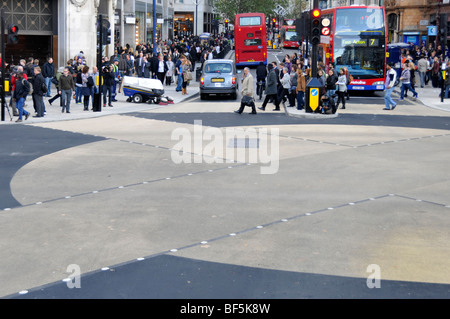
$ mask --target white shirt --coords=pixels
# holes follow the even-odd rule
[[[158,70],[158,72],[163,73],[164,71],[164,61],[159,61]]]

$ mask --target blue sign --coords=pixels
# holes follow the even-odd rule
[[[437,36],[437,26],[429,26],[427,27],[428,29],[428,36]]]
[[[318,94],[318,89],[311,89],[311,95],[313,96],[317,96]]]

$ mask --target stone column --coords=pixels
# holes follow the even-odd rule
[[[96,9],[95,5],[96,1],[78,0],[63,0],[59,2],[58,13],[60,22],[58,27],[59,41],[58,58],[60,66],[65,66],[67,61],[82,51],[89,66],[95,65],[96,61]]]
[[[124,16],[124,32],[123,37],[125,45],[129,44],[131,48],[135,49],[136,46],[135,41],[135,24],[127,24],[126,21],[127,17],[130,18],[135,18],[135,0],[124,0],[124,10],[123,8]]]

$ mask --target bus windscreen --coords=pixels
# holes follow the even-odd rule
[[[366,9],[352,8],[336,10],[335,25],[334,50],[334,56],[337,70],[345,66],[353,76],[359,79],[367,79],[384,78],[385,62],[385,28],[383,11],[379,9],[368,8]]]

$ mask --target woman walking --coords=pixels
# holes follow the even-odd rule
[[[88,66],[84,66],[82,70],[82,87],[81,87],[83,99],[84,108],[84,112],[89,110],[89,101],[90,97],[92,94],[92,88],[93,84],[92,77],[90,81],[89,79],[90,77],[89,72],[89,68]]]
[[[342,67],[339,71],[339,75],[337,83],[338,98],[337,107],[338,108],[340,103],[342,103],[342,109],[345,109],[345,94],[347,90],[347,77],[343,68]]]
[[[30,91],[30,86],[29,82],[25,79],[24,80],[23,72],[19,71],[16,76],[16,80],[15,87],[13,95],[15,100],[16,100],[16,107],[18,111],[19,117],[16,121],[17,122],[22,122],[22,118],[24,114],[25,116],[25,120],[27,120],[30,114],[29,112],[25,111],[23,107],[24,107],[25,101],[27,96]]]
[[[189,80],[190,82],[189,76],[191,73],[191,62],[185,57],[184,56],[183,61],[181,66],[182,70],[182,76],[183,80],[182,87],[182,93],[183,95],[187,95],[187,87]]]
[[[303,74],[302,68],[298,68],[297,71],[297,84],[296,88],[297,96],[297,110],[302,110],[304,106],[304,96],[306,88],[306,80]]]

